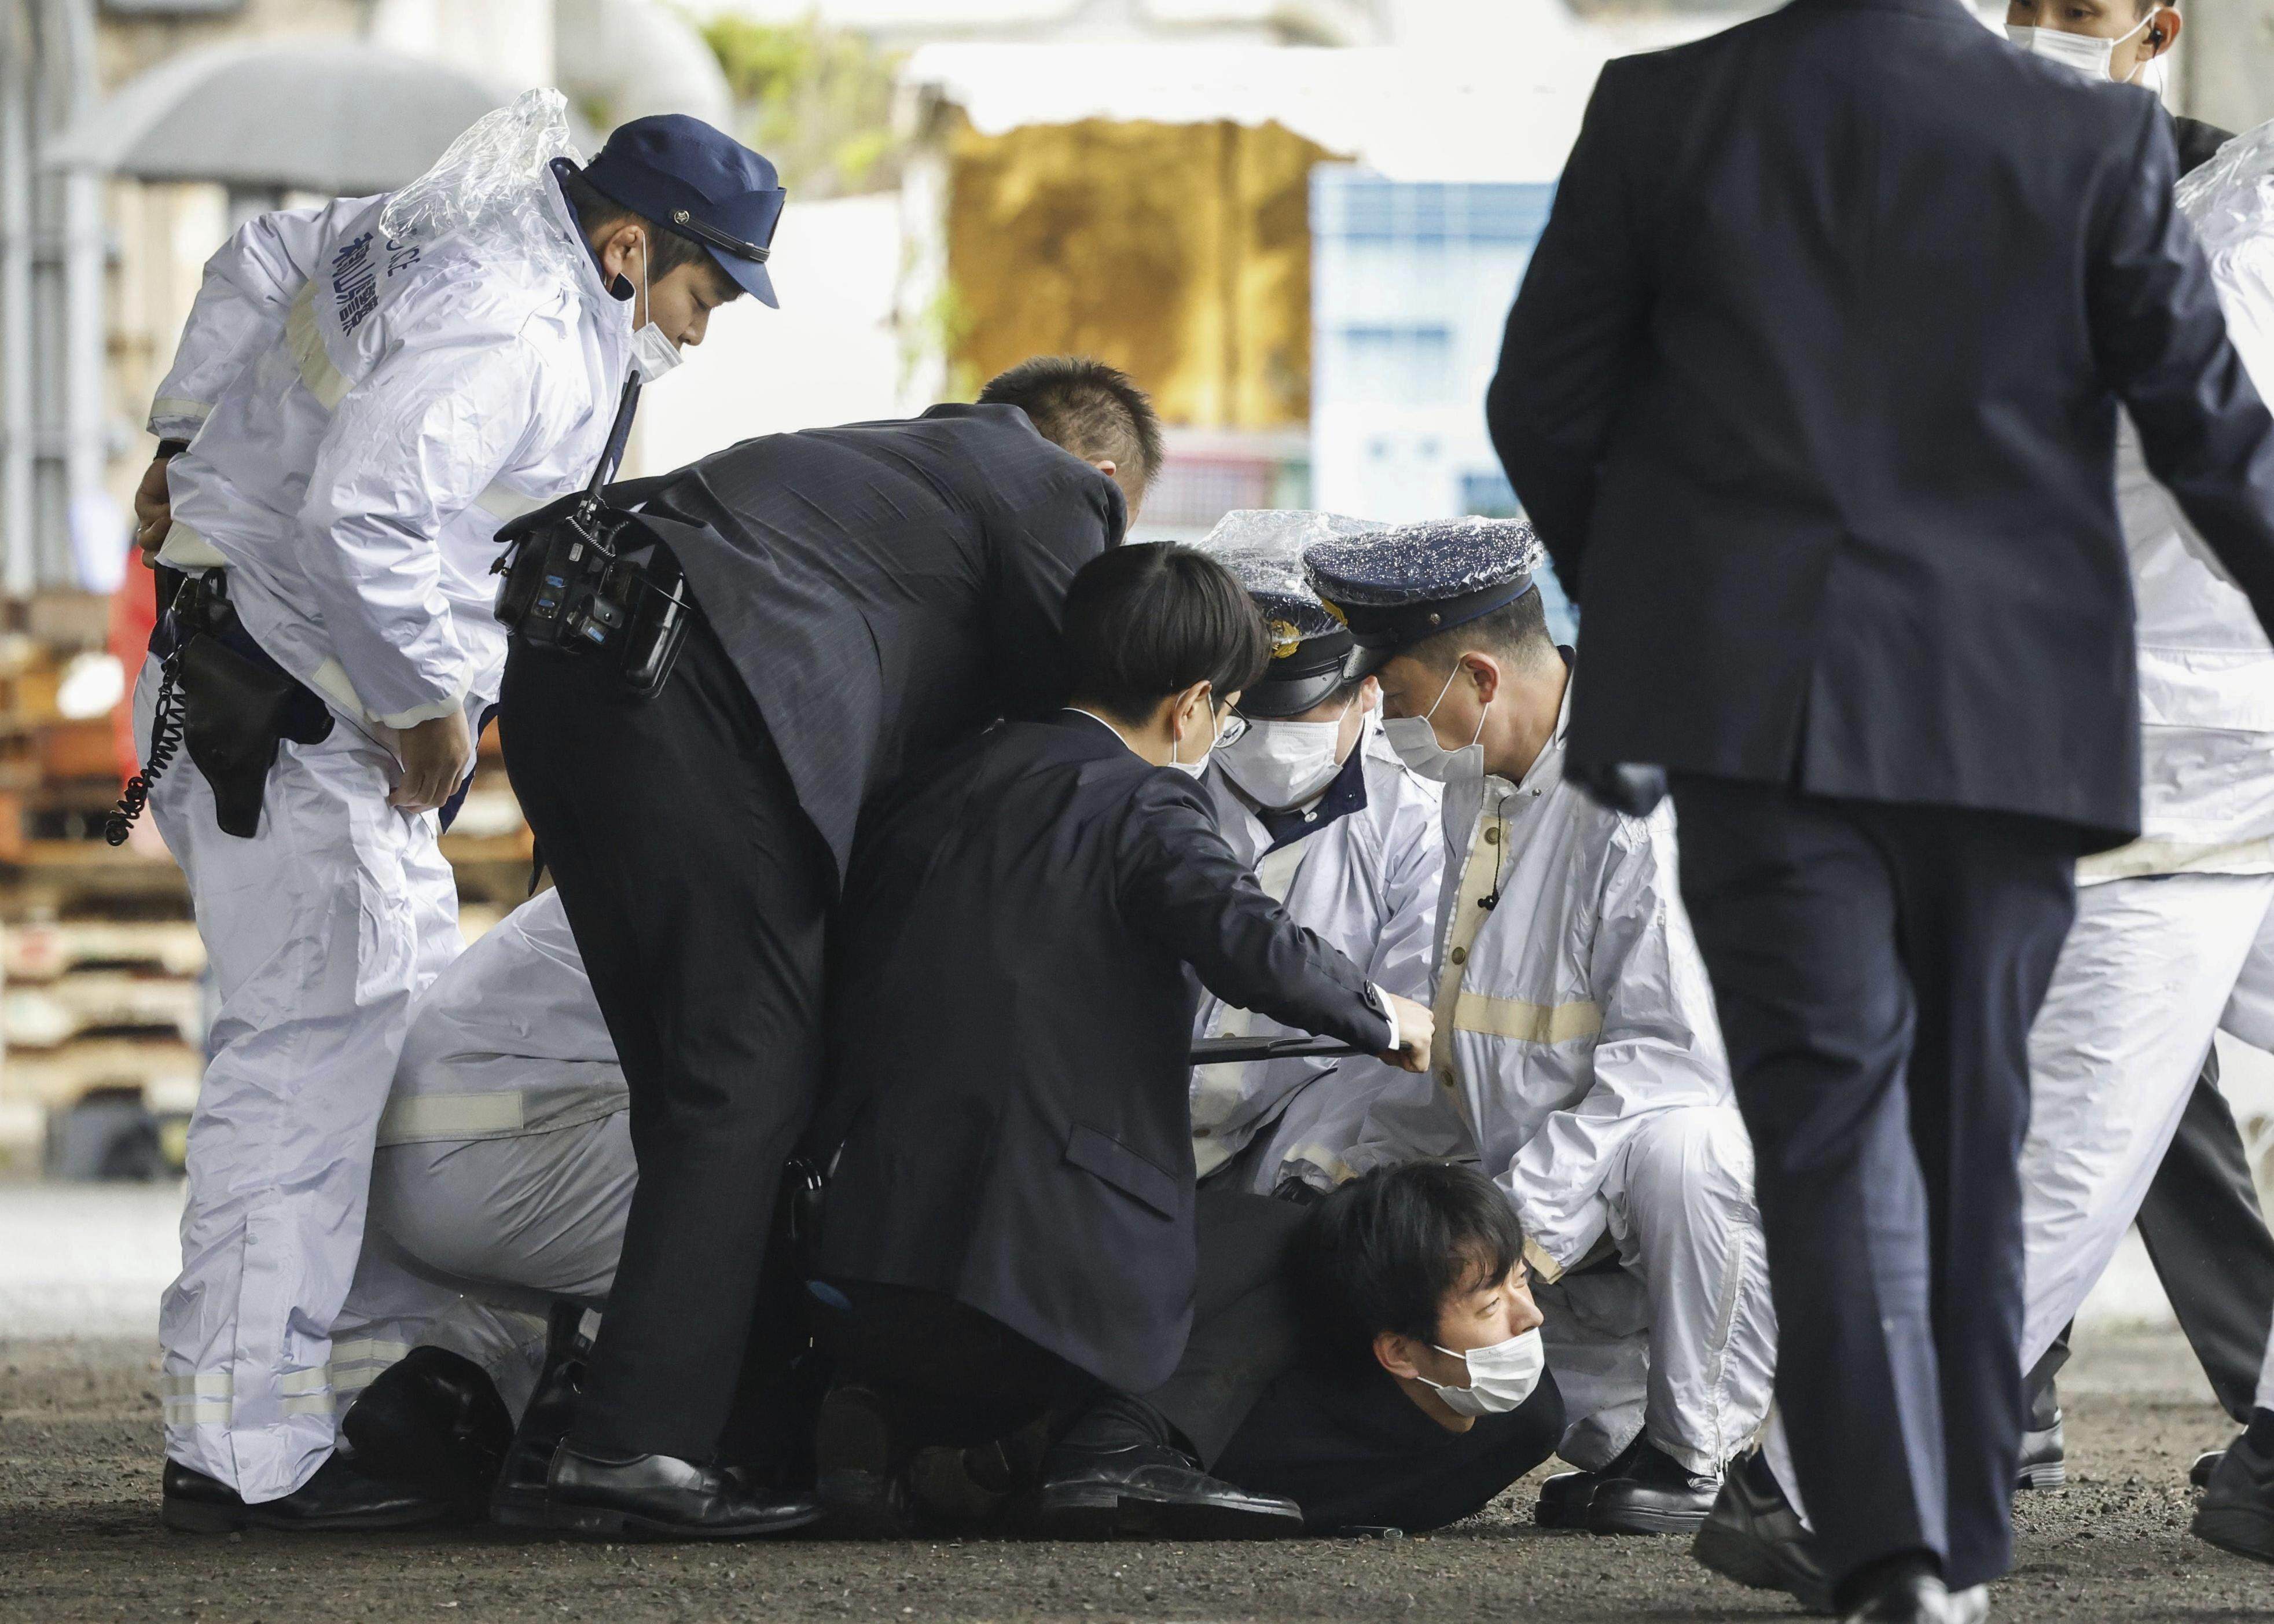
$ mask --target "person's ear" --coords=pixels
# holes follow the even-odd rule
[[[1211,685],[1206,679],[1173,695],[1170,703],[1171,730],[1172,738],[1192,730],[1199,721],[1203,709],[1208,705],[1211,694]]]
[[[1092,466],[1110,479],[1117,478],[1118,469],[1116,461],[1110,458],[1095,460]]]
[[[1413,1342],[1403,1335],[1384,1330],[1377,1334],[1373,1345],[1374,1353],[1378,1364],[1391,1375],[1408,1380],[1419,1380]]]
[[[2184,25],[2182,14],[2175,8],[2163,6],[2154,11],[2147,39],[2148,55],[2150,58],[2165,54],[2175,45]]]
[[[1462,668],[1474,686],[1480,703],[1490,704],[1495,698],[1503,676],[1499,662],[1488,655],[1471,650],[1461,657]]]
[[[619,279],[629,283],[636,257],[643,263],[646,247],[644,229],[636,222],[625,220],[612,229],[600,246],[599,257],[605,281],[610,284],[613,292]]]

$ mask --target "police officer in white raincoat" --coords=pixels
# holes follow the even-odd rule
[[[1710,989],[1676,890],[1673,820],[1665,807],[1644,820],[1607,811],[1563,780],[1570,655],[1551,643],[1531,575],[1541,555],[1528,524],[1468,519],[1314,544],[1305,554],[1313,585],[1378,667],[1390,741],[1410,766],[1443,781],[1446,846],[1435,1009],[1446,1038],[1440,1079],[1467,1116],[1487,1170],[1508,1192],[1525,1228],[1551,1364],[1571,1422],[1560,1452],[1583,1470],[1548,1482],[1540,1521],[1607,1532],[1688,1530],[1705,1518],[1726,1463],[1758,1426],[1770,1403],[1775,1336],[1746,1134],[1735,1108]]]
[[[1243,509],[1226,515],[1202,545],[1238,576],[1255,600],[1274,638],[1271,669],[1240,698],[1244,731],[1216,749],[1204,780],[1226,839],[1254,865],[1260,883],[1299,922],[1323,936],[1386,989],[1426,1004],[1429,1000],[1443,847],[1438,829],[1440,787],[1401,764],[1379,730],[1380,688],[1371,678],[1344,675],[1352,639],[1320,604],[1304,577],[1299,553],[1308,542],[1380,527],[1317,513]],[[1441,1086],[1368,1056],[1221,1064],[1195,1067],[1192,1096],[1196,1165],[1204,1179],[1269,1194],[1292,1182],[1320,1192],[1380,1165],[1472,1154],[1463,1120]],[[1265,1018],[1230,1008],[1205,996],[1195,1021],[1195,1038],[1296,1035]]]
[[[457,952],[455,883],[437,847],[438,811],[462,787],[503,659],[489,573],[499,523],[583,485],[610,448],[634,361],[649,379],[703,334],[709,309],[746,289],[772,303],[763,260],[783,198],[766,161],[690,118],[642,119],[621,129],[588,169],[576,169],[559,94],[536,91],[469,130],[428,175],[400,192],[258,217],[215,255],[150,419],[162,452],[137,500],[141,538],[170,597],[137,699],[156,820],[188,877],[222,1003],[189,1147],[183,1274],[164,1297],[165,1517],[175,1527],[366,1527],[425,1519],[434,1509],[335,1459],[332,1330],[358,1258],[373,1139],[416,991]]]
[[[2274,651],[2246,600],[2151,473],[2128,422],[2119,445],[2118,497],[2135,586],[2142,722],[2142,838],[2079,863],[2076,917],[2030,1037],[2032,1117],[2022,1159],[2027,1261],[2023,1364],[2034,1362],[2077,1311],[2137,1214],[2232,998],[2274,996],[2274,988],[2252,988],[2254,946],[2274,923]],[[2263,394],[2274,391],[2274,125],[2262,127],[2181,181],[2179,204],[2202,237],[2232,342]]]

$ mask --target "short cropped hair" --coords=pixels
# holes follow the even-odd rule
[[[1160,422],[1148,396],[1118,369],[1088,357],[1051,356],[1033,357],[998,374],[985,385],[978,395],[979,403],[1015,405],[1025,412],[1043,437],[1088,462],[1111,461],[1132,490],[1141,493],[1158,472],[1164,455]]]
[[[1181,545],[1153,543],[1117,546],[1095,558],[1076,575],[1068,590],[1064,616],[1065,647],[1075,700],[1126,725],[1142,725],[1163,700],[1205,679],[1218,706],[1260,679],[1269,663],[1269,638],[1251,598],[1231,574],[1207,553]]]
[[[1540,665],[1555,658],[1555,646],[1547,624],[1542,596],[1536,585],[1517,599],[1474,620],[1440,632],[1407,650],[1404,653],[1433,670],[1449,671],[1464,652],[1478,650],[1520,665]]]
[[[1310,1209],[1296,1243],[1296,1266],[1307,1310],[1316,1317],[1320,1345],[1347,1359],[1368,1358],[1375,1336],[1388,1331],[1434,1345],[1440,1339],[1439,1319],[1449,1297],[1502,1280],[1522,1259],[1524,1231],[1506,1195],[1472,1166],[1419,1161],[1373,1171],[1340,1186]]]
[[[658,281],[683,266],[702,262],[715,263],[706,248],[694,238],[657,222],[606,196],[578,170],[565,175],[561,184],[588,239],[629,222],[644,228],[652,259],[648,272],[651,281]]]

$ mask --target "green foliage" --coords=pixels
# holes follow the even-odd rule
[[[897,56],[881,51],[859,34],[826,27],[812,17],[793,25],[772,25],[723,13],[703,24],[702,31],[744,113],[745,139],[775,162],[791,195],[812,199],[887,190],[898,185],[904,146],[892,128]]]

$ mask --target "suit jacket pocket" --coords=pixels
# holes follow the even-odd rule
[[[1064,1154],[1065,1162],[1088,1172],[1166,1219],[1175,1219],[1179,1208],[1178,1180],[1109,1135],[1078,1123],[1070,1132]]]

